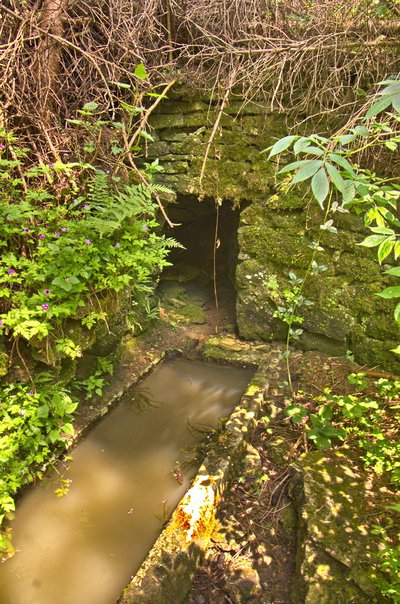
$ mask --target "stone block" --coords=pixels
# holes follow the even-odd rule
[[[379,510],[378,496],[374,493],[366,478],[364,471],[355,465],[345,452],[332,450],[328,452],[315,451],[307,453],[291,467],[292,474],[290,492],[296,506],[298,517],[298,546],[296,570],[292,597],[294,604],[367,604],[373,601],[382,602],[376,580],[376,573],[373,569],[372,562],[376,547],[371,531],[372,515],[375,504]]]

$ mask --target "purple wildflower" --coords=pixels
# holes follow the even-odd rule
[[[41,308],[43,309],[41,310],[47,311],[49,309],[49,305],[47,304],[42,304]]]
[[[148,225],[144,224],[143,226],[142,224],[142,229],[143,231],[147,231],[148,229]]]
[[[83,207],[83,209],[88,210],[90,209],[90,206],[87,204],[86,203]]]
[[[30,396],[34,396],[34,391],[29,391],[28,394]]]
[[[0,149],[4,149],[5,147],[6,146],[2,143],[0,143]]]
[[[26,228],[23,228],[23,232],[28,233],[30,232],[30,229],[28,227],[24,227]]]
[[[44,292],[45,295],[50,295],[50,293],[51,293],[49,289],[45,289]]]
[[[57,238],[58,237],[60,236],[60,232],[59,231],[55,231],[54,234]]]
[[[61,181],[60,186],[63,188],[67,187],[67,183],[66,182],[62,182]]]
[[[86,238],[85,243],[86,245],[90,245],[91,244],[91,240],[87,239]]]
[[[12,269],[8,269],[7,272],[9,275],[13,275],[15,274],[15,270],[11,268]]]
[[[54,168],[54,163],[50,163],[49,166],[49,168]]]
[[[68,228],[66,227],[62,227],[61,230],[63,232],[67,232],[68,230]]]
[[[23,416],[26,414],[26,409],[25,411],[24,409],[20,411],[20,415]]]
[[[4,323],[1,319],[0,322],[0,327],[3,327]]]
[[[117,242],[115,245],[115,248],[120,248],[121,246],[121,244]]]
[[[44,239],[46,236],[43,234],[39,234],[38,237],[40,239]]]

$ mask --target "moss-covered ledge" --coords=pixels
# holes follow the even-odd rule
[[[379,595],[373,561],[377,546],[371,529],[379,512],[384,509],[383,496],[378,487],[371,482],[366,473],[344,450],[314,451],[307,453],[291,467],[290,491],[298,513],[297,564],[292,597],[293,604],[353,604],[385,603],[389,601]]]
[[[127,586],[119,600],[119,604],[163,604],[183,602],[190,587],[194,572],[198,563],[204,556],[205,551],[216,528],[216,514],[220,500],[243,456],[246,434],[255,421],[262,403],[265,381],[262,376],[262,369],[255,373],[240,402],[231,415],[223,432],[212,446],[191,487],[178,505],[169,522],[131,583]],[[230,360],[228,352],[224,360]]]

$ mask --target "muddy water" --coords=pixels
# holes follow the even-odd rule
[[[180,470],[187,458],[185,448],[194,444],[199,437],[189,426],[202,425],[215,425],[218,417],[227,416],[238,401],[252,374],[248,371],[177,359],[162,364],[111,412],[73,451],[68,467],[60,465],[51,477],[33,489],[20,500],[12,527],[17,555],[0,566],[0,604],[113,604],[140,564],[158,535],[163,523],[188,487],[196,468]],[[68,492],[61,497],[56,497],[55,490],[69,484]]]

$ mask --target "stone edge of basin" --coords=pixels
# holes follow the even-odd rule
[[[201,466],[190,488],[183,497],[172,515],[170,520],[158,538],[135,576],[123,592],[118,604],[169,604],[183,602],[190,588],[195,569],[203,556],[217,524],[216,515],[218,505],[241,456],[245,443],[245,435],[257,417],[263,400],[263,388],[259,384],[257,369],[240,401],[234,409],[218,442],[214,445]]]

